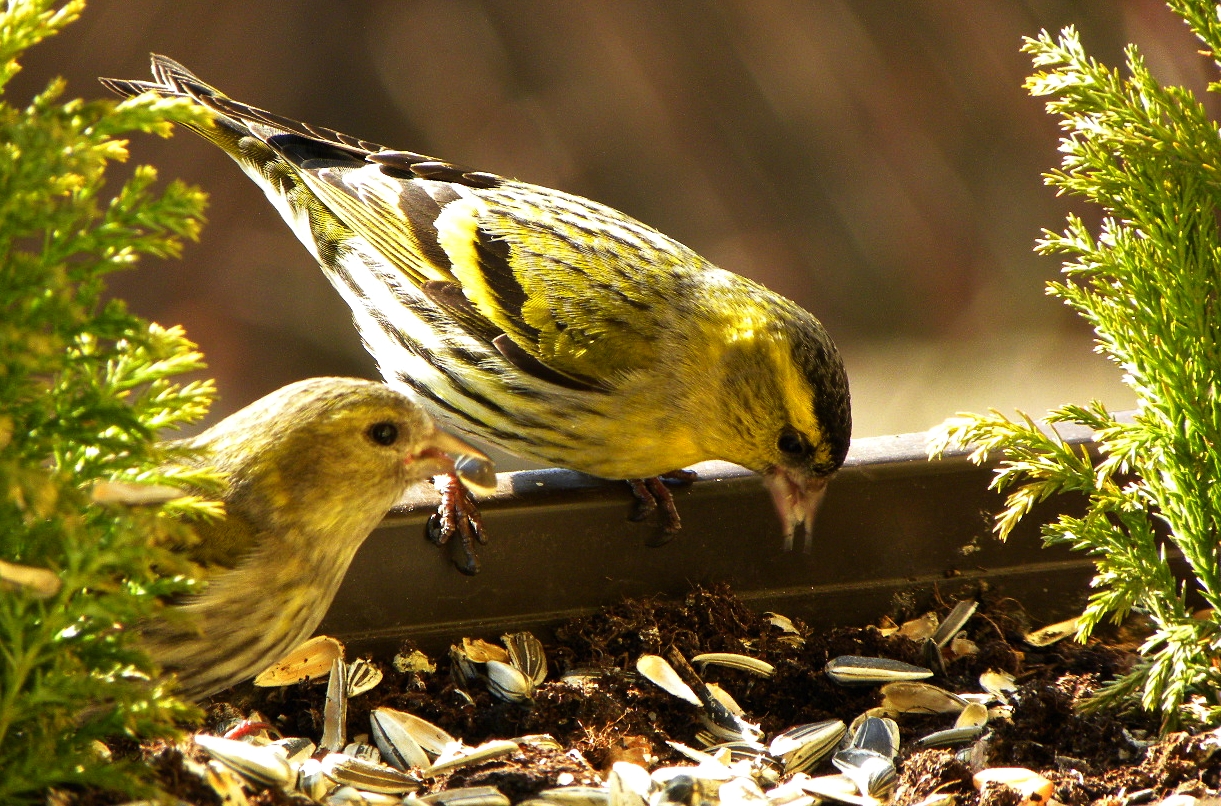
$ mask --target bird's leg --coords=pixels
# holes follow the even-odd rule
[[[688,485],[698,477],[695,471],[680,469],[649,478],[627,480],[633,494],[637,500],[636,512],[630,518],[634,521],[641,521],[649,518],[657,511],[659,504],[662,509],[662,522],[663,532],[671,536],[681,530],[681,521],[672,494],[664,482],[668,480]]]
[[[428,538],[438,546],[444,545],[456,536],[464,556],[461,562],[455,557],[454,563],[459,570],[468,575],[473,575],[479,572],[479,561],[474,547],[474,543],[486,544],[486,539],[483,533],[482,518],[476,503],[462,481],[454,474],[443,474],[433,477],[434,485],[440,496],[440,502],[436,511],[429,519],[427,530]]]

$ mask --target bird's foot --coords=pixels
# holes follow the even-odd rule
[[[479,562],[474,543],[487,544],[483,531],[482,516],[475,501],[462,481],[454,473],[435,476],[433,482],[440,496],[440,502],[436,512],[430,517],[427,528],[428,539],[441,547],[456,537],[463,556],[453,559],[455,566],[463,573],[473,575],[479,572]]]
[[[662,545],[681,529],[681,520],[671,492],[664,482],[668,481],[688,485],[698,477],[695,471],[681,469],[644,479],[631,479],[627,480],[634,497],[638,500],[636,510],[630,519],[634,521],[643,521],[653,516],[660,507],[662,531],[665,537],[654,545]]]

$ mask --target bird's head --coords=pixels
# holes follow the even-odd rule
[[[411,483],[444,473],[456,472],[477,489],[495,488],[495,477],[490,460],[476,448],[440,429],[420,406],[382,383],[346,378],[315,378],[287,386],[234,414],[194,440],[230,479],[230,494],[226,496],[226,507],[254,520],[297,520],[303,532],[362,540]]]
[[[708,426],[720,445],[718,455],[762,474],[785,530],[785,548],[790,550],[798,527],[804,527],[809,552],[813,519],[827,484],[846,458],[852,433],[849,387],[841,357],[821,324],[809,313],[784,299],[783,316],[769,318],[763,326],[753,327],[727,348],[722,359],[724,393],[721,398],[722,415]]]

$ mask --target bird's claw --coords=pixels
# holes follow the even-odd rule
[[[427,535],[429,540],[441,547],[457,536],[457,545],[461,547],[462,558],[453,557],[454,565],[463,573],[474,576],[480,569],[479,560],[475,550],[475,543],[486,544],[486,538],[483,532],[482,517],[477,505],[467,488],[455,474],[445,474],[434,477],[434,485],[441,497],[437,510],[428,520]]]
[[[671,492],[664,481],[688,484],[697,478],[696,472],[689,470],[676,470],[661,475],[642,479],[629,479],[628,483],[637,503],[636,509],[630,519],[634,521],[641,521],[651,518],[661,508],[661,524],[664,537],[652,545],[662,545],[681,529],[681,520]]]

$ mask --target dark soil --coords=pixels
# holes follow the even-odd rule
[[[459,687],[451,676],[448,658],[434,658],[436,673],[398,673],[387,658],[373,659],[386,675],[377,687],[350,700],[347,735],[367,734],[371,709],[384,705],[418,714],[472,745],[490,739],[549,733],[569,753],[529,746],[506,758],[461,770],[428,782],[429,789],[493,785],[516,802],[556,785],[598,783],[614,761],[627,760],[650,767],[688,763],[666,741],[698,746],[695,735],[702,728],[697,709],[637,676],[634,665],[640,654],[737,652],[766,660],[777,668],[771,679],[709,665],[703,678],[728,690],[768,737],[798,724],[833,718],[849,722],[881,701],[876,686],[847,688],[834,683],[822,672],[828,660],[841,655],[881,656],[927,666],[921,646],[898,635],[884,636],[875,628],[840,628],[814,633],[799,624],[800,638],[785,633],[723,589],[696,589],[681,603],[646,600],[628,601],[558,627],[546,642],[550,673],[529,707],[499,702],[480,686]],[[1012,721],[992,720],[989,740],[976,746],[969,762],[958,759],[953,750],[920,750],[914,740],[929,732],[952,726],[953,716],[901,716],[900,779],[890,802],[910,806],[935,793],[954,794],[958,806],[1017,806],[1014,790],[991,786],[982,798],[972,785],[972,773],[981,767],[1029,767],[1055,782],[1054,799],[1062,803],[1134,806],[1178,793],[1202,795],[1221,786],[1221,751],[1214,752],[1203,738],[1175,732],[1158,740],[1158,722],[1140,710],[1086,714],[1075,707],[1101,684],[1132,667],[1141,635],[1110,629],[1083,646],[1069,639],[1039,650],[1026,645],[1020,637],[1033,627],[1015,601],[989,601],[986,594],[964,631],[979,651],[945,659],[945,676],[928,681],[957,692],[980,692],[979,674],[992,668],[1014,674],[1019,685]],[[280,689],[257,689],[247,684],[213,700],[208,707],[208,729],[219,730],[256,710],[284,736],[320,737],[325,685],[303,684]],[[192,775],[182,773],[179,751],[161,746],[144,749],[167,790],[191,804],[220,803]],[[260,804],[306,803],[280,793],[264,792],[251,802]],[[920,614],[897,605],[895,622]],[[932,608],[943,617],[955,602],[936,602]],[[583,683],[560,682],[561,675],[581,673]],[[828,761],[811,774],[835,772]]]

